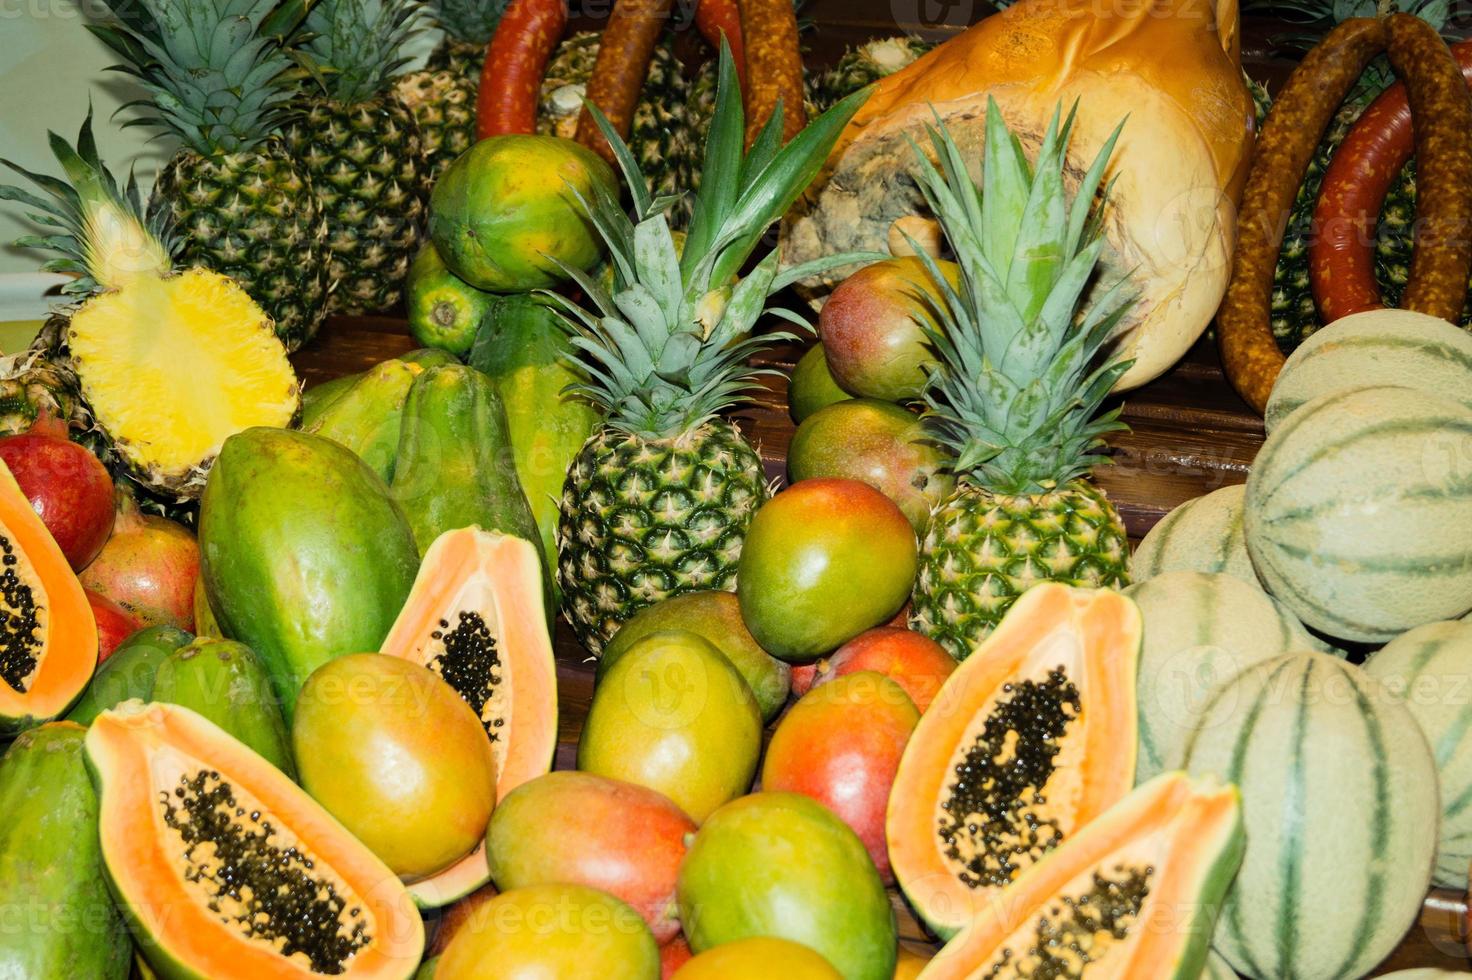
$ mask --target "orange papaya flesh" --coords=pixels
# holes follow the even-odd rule
[[[99,823],[104,874],[146,960],[159,975],[174,978],[239,976],[403,980],[414,975],[424,947],[423,924],[403,885],[382,862],[284,774],[203,717],[181,706],[128,701],[97,716],[85,739],[86,762],[101,796]]]
[[[0,735],[14,734],[62,715],[83,693],[97,666],[98,640],[94,617],[81,583],[4,463],[0,461],[0,605],[5,613],[0,631]]]
[[[924,980],[957,980],[997,976],[1147,977],[1174,980],[1199,977],[1205,965],[1216,915],[1241,859],[1245,842],[1238,789],[1167,772],[1139,788],[1034,865],[998,895],[923,970]]]
[[[418,662],[446,680],[474,710],[484,725],[496,763],[498,800],[526,781],[550,771],[557,742],[557,702],[556,669],[544,611],[540,556],[537,545],[524,539],[474,527],[444,532],[428,548],[409,598],[379,652]],[[438,908],[465,896],[491,880],[484,842],[445,871],[409,883],[410,893],[422,908]]]
[[[954,671],[919,722],[900,761],[886,815],[886,836],[894,875],[918,914],[942,937],[952,936],[1022,872],[1128,793],[1133,786],[1136,756],[1136,670],[1143,629],[1135,603],[1116,592],[1045,584],[1025,592],[986,642]]]

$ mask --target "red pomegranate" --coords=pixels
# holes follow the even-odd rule
[[[80,576],[83,585],[123,607],[146,625],[172,625],[191,632],[195,629],[194,600],[200,565],[199,547],[193,534],[178,523],[159,516],[142,514],[131,494],[119,490],[114,531],[101,552]]]
[[[121,643],[145,625],[116,603],[88,589],[84,590],[95,619],[98,636],[98,660],[99,664],[111,656]]]
[[[114,484],[104,465],[84,447],[66,439],[66,424],[46,418],[37,422],[28,432],[0,438],[0,456],[75,571],[81,571],[100,552],[112,531],[114,520]]]

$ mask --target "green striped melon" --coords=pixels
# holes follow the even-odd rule
[[[1287,360],[1274,385],[1265,413],[1265,426],[1270,433],[1294,410],[1321,395],[1367,386],[1400,386],[1452,397],[1472,407],[1472,334],[1444,320],[1410,310],[1382,309],[1347,316],[1312,334]]]
[[[1173,570],[1124,590],[1139,606],[1146,629],[1138,673],[1139,748],[1136,777],[1137,785],[1181,765],[1183,749],[1201,712],[1215,690],[1248,667],[1293,650],[1314,648],[1319,642],[1306,631],[1296,618],[1262,590],[1232,575]]]
[[[1206,964],[1201,975],[1201,980],[1238,980],[1238,975],[1224,959],[1214,951],[1210,951]]]
[[[1363,976],[1395,947],[1417,916],[1430,881],[1439,814],[1434,761],[1414,718],[1371,675],[1347,662],[1319,652],[1293,652],[1247,669],[1215,693],[1189,742],[1185,758],[1191,774],[1211,774],[1240,786],[1248,844],[1241,868],[1223,906],[1212,943],[1237,971],[1259,980],[1330,980]]]
[[[1247,484],[1244,521],[1247,547],[1263,585],[1309,626],[1337,639],[1381,643],[1424,623],[1456,618],[1472,608],[1472,410],[1446,397],[1405,388],[1373,387],[1322,395],[1302,407],[1274,431],[1259,452]]]
[[[1245,485],[1232,485],[1187,501],[1166,514],[1143,538],[1132,557],[1132,579],[1140,583],[1167,571],[1190,570],[1202,572],[1224,572],[1255,584],[1257,580],[1246,548],[1243,529],[1243,508]]]
[[[1439,886],[1465,889],[1472,858],[1472,622],[1443,622],[1424,625],[1401,636],[1370,657],[1364,666],[1414,715],[1430,745],[1438,772],[1442,810],[1440,834],[1434,878]]]

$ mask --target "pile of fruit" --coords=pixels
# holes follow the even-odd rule
[[[1221,228],[1151,247],[1138,223],[1161,188],[1221,195],[1257,167],[1233,31],[1189,3],[1151,18],[1099,10],[1058,27],[1059,4],[1023,1],[916,63],[916,42],[870,44],[806,83],[788,0],[701,1],[695,19],[716,58],[687,74],[667,37],[668,0],[620,0],[603,34],[568,37],[561,0],[432,4],[448,38],[423,72],[399,74],[417,6],[405,0],[129,0],[94,29],[153,95],[148,120],[182,139],[149,204],[100,161],[89,118],[74,143],[52,136],[61,177],[17,169],[27,185],[0,188],[51,232],[23,243],[55,251],[70,303],[0,379],[0,740],[0,889],[34,916],[0,932],[0,977],[748,978],[1331,978],[1367,976],[1404,938],[1432,885],[1465,889],[1472,856],[1472,745],[1462,686],[1472,654],[1472,479],[1472,337],[1426,312],[1372,310],[1338,319],[1296,347],[1263,400],[1269,435],[1246,483],[1185,503],[1131,549],[1122,517],[1091,476],[1122,423],[1110,396],[1202,328],[1199,297],[1228,288],[1225,269],[1173,306],[1162,253],[1184,246],[1200,261],[1226,253]],[[400,293],[419,350],[303,391],[288,357],[328,309],[386,309]],[[737,418],[805,318],[775,303],[781,292],[828,286],[817,337],[786,381],[795,430],[780,492]],[[864,225],[864,248],[794,257],[830,234],[856,153],[928,211]],[[1095,102],[1058,99],[1098,80],[1105,35],[1119,54],[1179,41],[1188,74],[1110,79]],[[1200,136],[1190,174],[1156,188],[1136,128]],[[1397,62],[1445,44],[1397,15],[1344,29],[1375,33]],[[997,81],[1034,63],[1045,43],[1069,46],[1064,83],[1022,93]],[[559,617],[597,664],[592,682],[553,655]],[[939,951],[903,945],[895,904],[906,904]],[[917,118],[914,107],[967,83],[966,108]],[[996,91],[955,76],[978,56]],[[1146,89],[1155,95],[1129,120],[1112,107]],[[1434,172],[1456,153],[1416,145]]]

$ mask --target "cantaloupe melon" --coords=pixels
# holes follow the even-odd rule
[[[1247,485],[1244,520],[1248,552],[1265,587],[1309,626],[1341,640],[1385,642],[1404,631],[1426,623],[1458,617],[1472,608],[1472,410],[1447,397],[1405,388],[1371,387],[1323,395],[1304,405],[1272,433],[1258,454]]]
[[[1472,334],[1440,318],[1406,310],[1383,309],[1363,312],[1342,318],[1309,336],[1287,360],[1274,385],[1265,413],[1265,426],[1270,433],[1294,410],[1317,396],[1361,387],[1391,385],[1451,396],[1472,408]]]
[[[1148,532],[1135,551],[1132,560],[1132,578],[1137,584],[1168,571],[1181,570],[1230,574],[1254,584],[1258,582],[1246,548],[1243,527],[1243,504],[1246,487],[1239,484],[1222,488],[1185,502],[1168,513]]]
[[[1139,713],[1139,751],[1135,783],[1140,784],[1160,773],[1181,766],[1183,749],[1201,713],[1217,688],[1250,666],[1296,649],[1313,649],[1318,644],[1293,615],[1259,588],[1228,574],[1173,570],[1124,590],[1139,606],[1146,627],[1137,682]]]
[[[1250,668],[1215,693],[1187,747],[1187,771],[1235,782],[1242,793],[1247,852],[1218,922],[1213,944],[1235,969],[1252,977],[1324,980],[1363,976],[1395,947],[1417,916],[1430,881],[1439,814],[1434,761],[1415,720],[1373,677],[1347,662],[1318,652],[1294,652]]]
[[[1369,658],[1364,667],[1417,719],[1432,751],[1438,771],[1442,813],[1435,877],[1436,884],[1461,890],[1466,887],[1469,866],[1472,862],[1472,622],[1443,622],[1425,625],[1402,635]]]

